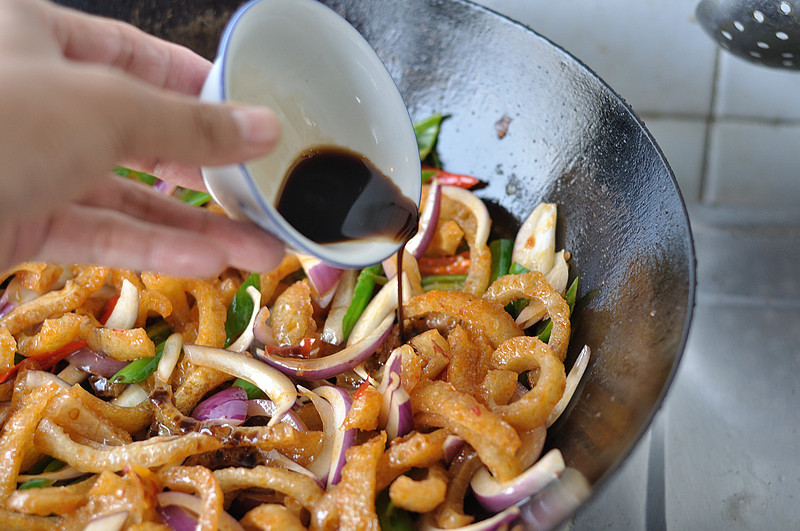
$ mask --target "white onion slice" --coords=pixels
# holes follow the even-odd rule
[[[521,512],[517,506],[512,506],[489,518],[469,525],[456,528],[445,529],[436,527],[433,521],[433,518],[430,513],[423,518],[420,525],[419,530],[424,531],[495,531],[499,529],[510,528],[512,523],[518,519]]]
[[[342,343],[344,339],[343,326],[343,318],[347,311],[352,301],[357,279],[357,275],[355,270],[345,270],[340,279],[332,301],[331,308],[328,313],[320,339],[328,344],[338,345]]]
[[[159,505],[164,506],[176,505],[188,510],[195,515],[199,515],[202,510],[202,500],[196,496],[190,494],[177,491],[165,491],[157,494],[157,498]],[[219,527],[220,531],[244,531],[244,528],[226,511],[220,512]]]
[[[43,472],[39,474],[21,474],[17,476],[17,482],[22,483],[33,480],[42,479],[40,480],[59,481],[73,479],[88,475],[88,473],[79,470],[69,465],[67,465],[59,469],[51,472]]]
[[[546,422],[547,427],[551,426],[560,416],[566,408],[575,392],[578,385],[584,374],[589,362],[591,354],[591,349],[586,345],[582,349],[568,375],[567,374],[565,389],[560,400],[559,400],[551,411]]]
[[[555,255],[555,235],[557,208],[555,203],[540,203],[523,223],[516,236],[512,252],[512,261],[516,262],[531,271],[537,271],[543,273],[549,272],[553,267]]]
[[[117,397],[112,400],[111,403],[120,407],[136,407],[141,403],[149,399],[148,393],[138,384],[129,384],[123,392]]]
[[[310,398],[322,421],[325,436],[322,448],[318,456],[308,467],[315,475],[329,487],[339,482],[341,478],[341,470],[344,465],[346,450],[355,443],[356,429],[342,430],[341,427],[348,413],[352,400],[344,390],[330,386],[323,386],[312,391],[301,386],[297,387],[306,396]]]
[[[274,337],[274,332],[270,324],[267,323],[270,317],[270,311],[268,307],[264,306],[258,311],[253,328],[254,338],[264,345],[276,346],[277,343]]]
[[[65,368],[58,373],[58,377],[70,384],[77,384],[83,382],[89,377],[90,373],[71,363],[69,363]]]
[[[388,336],[394,321],[394,315],[390,314],[365,337],[360,341],[328,356],[312,359],[302,359],[278,357],[260,349],[256,351],[258,356],[270,365],[282,372],[304,380],[318,380],[330,378],[355,367],[372,355]]]
[[[83,529],[85,531],[118,531],[122,529],[129,516],[129,511],[121,511],[115,513],[104,515],[91,520]]]
[[[294,405],[297,397],[297,391],[289,378],[277,370],[262,362],[247,355],[213,347],[187,344],[183,346],[185,355],[189,361],[197,365],[213,368],[246,380],[257,386],[269,396],[277,405],[277,412],[270,420],[268,424],[270,426],[278,422],[282,415]]]
[[[104,326],[107,328],[122,329],[131,329],[134,325],[138,317],[139,307],[139,290],[129,280],[123,279],[119,297],[111,313]]]
[[[266,456],[273,462],[282,467],[288,470],[294,471],[312,478],[317,479],[315,475],[311,471],[285,456],[278,451],[273,449],[266,452]],[[319,485],[324,488],[325,485]]]
[[[555,292],[556,291],[563,296],[567,288],[569,268],[565,256],[565,251],[562,250],[555,254],[553,267],[545,274],[545,279]]]
[[[178,361],[183,345],[183,336],[179,333],[173,333],[166,339],[162,352],[162,356],[158,364],[156,372],[156,378],[163,382],[169,382],[172,373]]]
[[[460,437],[453,435],[448,435],[445,440],[443,444],[443,449],[445,460],[445,462],[449,464],[453,460],[457,454],[463,447],[465,443],[464,439]]]
[[[342,428],[352,405],[352,399],[348,392],[338,387],[328,386],[323,386],[315,389],[316,393],[331,404],[333,411],[334,431],[329,474],[327,478],[327,488],[332,487],[340,482],[342,469],[345,464],[345,452],[355,444],[357,432],[356,428],[346,429]]]
[[[397,275],[386,283],[371,300],[357,321],[352,330],[348,339],[348,346],[353,345],[361,341],[377,327],[388,316],[393,316],[398,304],[397,297]],[[404,303],[413,295],[411,284],[408,279],[406,272],[402,274]]]
[[[248,286],[246,289],[247,294],[251,297],[253,304],[253,311],[248,322],[240,336],[231,344],[226,349],[236,352],[243,352],[249,348],[255,336],[254,327],[257,315],[259,314],[261,305],[261,294],[259,290],[252,286]]]
[[[477,500],[485,509],[495,512],[508,508],[533,495],[558,478],[565,468],[565,464],[561,452],[557,449],[552,449],[542,457],[532,466],[513,479],[503,482],[496,481],[485,467],[481,467],[471,479],[470,485]]]

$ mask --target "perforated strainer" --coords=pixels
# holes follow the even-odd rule
[[[779,68],[800,70],[800,0],[702,0],[696,7],[696,16],[703,28],[726,50],[750,61],[767,66]]]

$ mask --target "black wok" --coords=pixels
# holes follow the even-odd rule
[[[573,57],[533,31],[471,3],[457,0],[324,0],[368,38],[393,75],[415,120],[437,111],[451,115],[444,124],[438,146],[444,168],[457,172],[474,174],[490,182],[479,194],[490,206],[499,232],[517,225],[541,199],[559,204],[559,247],[572,251],[571,272],[580,274],[583,304],[577,312],[568,366],[585,343],[592,348],[592,362],[572,406],[550,432],[548,444],[560,448],[568,465],[586,477],[594,492],[618,467],[646,429],[666,392],[685,345],[694,301],[695,267],[693,244],[685,208],[668,163],[639,119],[609,87]],[[212,59],[222,26],[240,3],[236,0],[67,0],[62,2],[85,10],[128,20],[152,33],[185,44]],[[505,116],[509,119],[507,135],[501,138],[494,125]],[[547,499],[532,503],[533,518],[539,518]],[[556,510],[556,520],[567,515]]]

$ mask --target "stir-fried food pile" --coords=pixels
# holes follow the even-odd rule
[[[307,256],[289,254],[273,272],[228,270],[214,279],[191,279],[87,265],[24,263],[0,275],[0,519],[13,529],[308,529],[452,529],[479,522],[484,530],[510,524],[519,515],[517,504],[559,476],[565,465],[558,448],[543,452],[547,429],[565,408],[587,363],[587,348],[567,375],[564,364],[578,279],[569,284],[568,253],[555,250],[555,205],[536,206],[514,240],[490,240],[491,219],[483,203],[468,189],[471,179],[427,168],[418,234],[407,244],[400,269],[397,256],[358,272],[335,269]],[[204,203],[202,194],[169,189],[165,192]],[[438,127],[440,116],[417,126],[431,143],[428,127]],[[403,285],[398,313],[398,282]]]

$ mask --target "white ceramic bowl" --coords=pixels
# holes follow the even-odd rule
[[[293,228],[275,209],[275,203],[284,177],[292,163],[308,148],[324,145],[343,147],[364,155],[418,205],[421,186],[418,150],[411,120],[402,97],[387,70],[370,46],[352,26],[328,7],[312,0],[254,0],[244,5],[233,15],[222,37],[217,56],[201,94],[203,100],[215,102],[227,101],[270,106],[282,121],[283,137],[272,154],[243,164],[203,168],[204,179],[211,194],[234,219],[249,219],[275,235],[295,250],[316,256],[333,265],[348,268],[361,267],[381,261],[400,248],[397,242],[355,240],[319,245]]]

